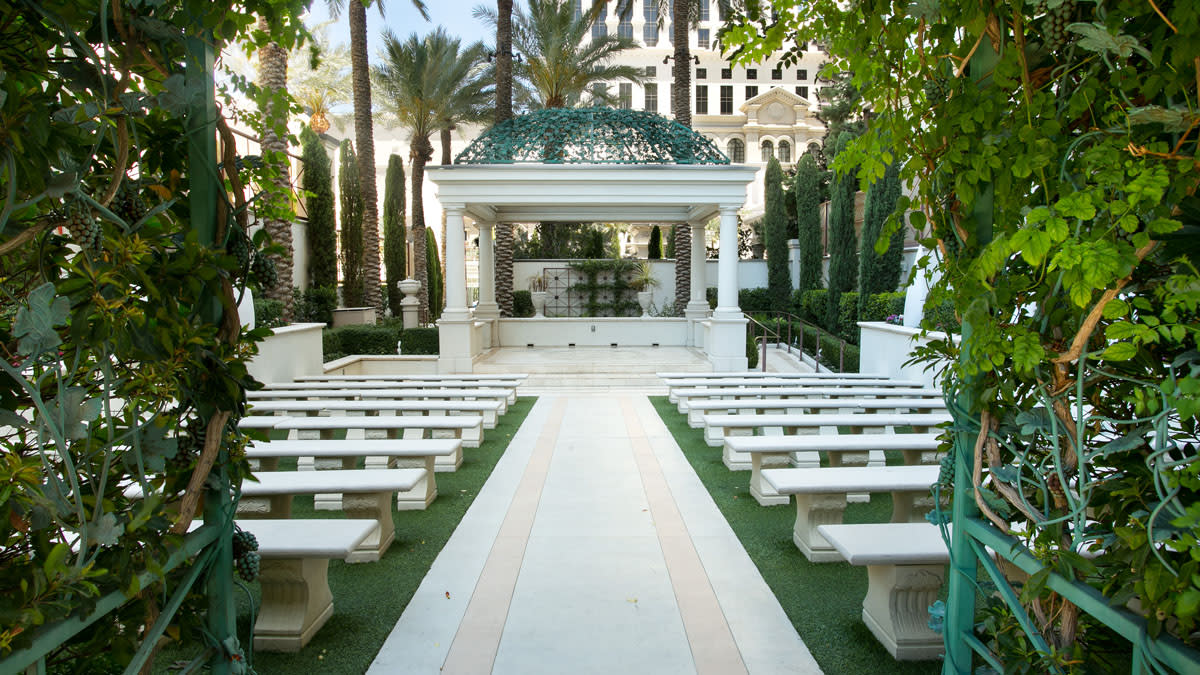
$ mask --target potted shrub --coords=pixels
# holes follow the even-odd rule
[[[543,277],[538,276],[533,278],[529,282],[529,288],[535,311],[534,318],[545,318],[544,313],[544,309],[547,299],[546,284]]]
[[[649,317],[648,311],[652,301],[653,288],[659,285],[659,281],[653,274],[652,268],[647,261],[641,261],[634,269],[628,284],[637,291],[637,298],[642,310],[642,318]]]

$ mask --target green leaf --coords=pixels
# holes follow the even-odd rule
[[[1135,51],[1148,60],[1153,60],[1150,52],[1141,46],[1135,37],[1125,34],[1110,34],[1104,24],[1097,23],[1073,23],[1068,26],[1068,30],[1081,36],[1077,43],[1078,47],[1097,53],[1111,53],[1117,55],[1122,59],[1127,58]]]
[[[105,547],[115,545],[124,531],[124,526],[119,522],[113,513],[103,513],[96,521],[89,525],[88,532],[89,543]]]
[[[65,569],[65,562],[70,550],[70,545],[65,542],[60,542],[53,547],[43,563],[43,571],[47,579],[53,579],[61,574]]]
[[[1129,123],[1133,125],[1154,124],[1162,124],[1165,132],[1183,132],[1189,129],[1195,122],[1197,115],[1183,108],[1166,108],[1159,106],[1146,106],[1131,109],[1128,113]]]
[[[1031,372],[1045,357],[1045,351],[1037,335],[1029,332],[1020,332],[1013,337],[1013,361],[1018,371]]]
[[[1125,361],[1134,357],[1137,353],[1137,347],[1129,342],[1119,342],[1111,345],[1102,353],[1101,358],[1108,361]]]
[[[64,297],[56,297],[54,285],[47,282],[32,291],[29,295],[27,304],[18,309],[14,323],[14,335],[19,338],[18,351],[23,355],[36,355],[55,348],[62,343],[55,327],[65,324],[70,310],[69,300]]]
[[[86,436],[86,423],[97,419],[101,411],[101,400],[97,398],[87,399],[87,389],[80,387],[69,387],[60,392],[54,400],[52,419],[56,422],[61,420],[63,424],[63,434],[70,439],[79,439]]]
[[[1103,319],[1110,320],[1127,316],[1129,312],[1128,304],[1119,299],[1112,299],[1104,308],[1102,313]],[[1105,332],[1107,336],[1114,339],[1120,339],[1120,337],[1112,334],[1108,331]],[[1113,324],[1110,329],[1117,324]]]

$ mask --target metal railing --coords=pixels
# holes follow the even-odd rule
[[[748,323],[747,327],[749,340],[759,343],[758,351],[759,353],[759,366],[762,372],[766,372],[766,360],[767,341],[769,337],[774,337],[775,343],[779,343],[780,335],[778,331],[773,331],[754,317],[747,315]],[[759,335],[755,336],[757,327]]]
[[[774,333],[777,338],[777,344],[783,344],[790,355],[793,348],[798,349],[803,357],[806,334],[815,335],[815,344],[813,350],[814,366],[819,370],[821,362],[822,337],[826,336],[837,341],[838,345],[837,365],[836,372],[845,372],[845,357],[847,342],[839,336],[823,329],[819,326],[807,322],[795,315],[785,312],[771,311],[773,312],[754,312],[756,318],[749,317],[754,323],[765,327],[761,322],[762,317],[776,319],[778,328]]]

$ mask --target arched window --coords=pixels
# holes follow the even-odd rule
[[[767,164],[774,155],[774,148],[773,143],[769,140],[764,140],[761,144],[761,161]]]
[[[745,162],[745,147],[744,142],[737,138],[732,138],[727,144],[727,152],[732,163],[736,163],[740,164]]]
[[[791,163],[791,147],[789,142],[785,140],[780,140],[778,147],[778,158],[781,164]]]

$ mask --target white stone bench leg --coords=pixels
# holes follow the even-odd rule
[[[482,428],[480,426],[471,428],[448,430],[433,430],[432,438],[444,438],[461,439],[463,447],[478,448],[482,441]]]
[[[752,454],[733,450],[725,444],[722,456],[723,463],[730,471],[742,471],[751,470],[752,466],[751,458]]]
[[[797,513],[793,534],[793,540],[796,546],[809,561],[814,563],[837,562],[843,559],[836,549],[818,532],[818,525],[841,524],[846,506],[845,494],[840,493],[832,494],[795,494]]]
[[[396,510],[423,510],[437,497],[437,488],[435,476],[435,457],[431,455],[426,457],[412,457],[394,458],[391,467],[396,468],[422,468],[426,470],[425,478],[416,485],[412,490],[397,493]]]
[[[254,649],[275,652],[296,652],[305,646],[333,613],[332,595],[327,580],[328,559],[313,559],[265,559],[261,561],[260,576],[262,601],[254,629]]]
[[[762,476],[762,468],[787,467],[790,463],[789,453],[785,452],[772,453],[760,452],[758,453],[751,453],[752,461],[750,485],[750,493],[761,506],[787,505],[790,500],[789,496],[778,493]]]
[[[700,428],[704,426],[703,417],[707,411],[695,409],[689,407],[686,411],[689,427],[694,428]],[[684,412],[682,409],[680,412]]]
[[[394,540],[395,535],[390,492],[346,494],[342,497],[343,510],[349,519],[374,519],[380,524],[345,560],[349,563],[372,562],[379,560]]]
[[[791,453],[791,461],[793,466],[804,468],[820,468],[820,453],[815,451],[798,451]]]
[[[896,660],[933,660],[944,652],[943,638],[928,627],[928,607],[936,601],[945,577],[945,566],[941,564],[868,566],[868,591],[863,603],[862,621]]]
[[[932,510],[934,506],[933,496],[928,491],[920,492],[903,491],[905,492],[892,492],[893,510],[890,522],[897,523],[911,522],[916,523],[925,522],[925,514]]]
[[[705,439],[707,444],[711,447],[722,447],[725,436],[749,436],[753,435],[753,430],[749,428],[739,428],[729,429],[723,426],[707,425],[705,428]]]
[[[315,457],[313,461],[313,470],[330,470],[353,469],[357,467],[357,457],[337,458],[329,458]],[[337,511],[342,510],[342,493],[316,493],[314,497],[314,510]]]
[[[244,496],[239,500],[236,512],[239,518],[262,519],[286,519],[290,517],[291,509],[292,495],[273,495],[261,497],[248,497]]]

